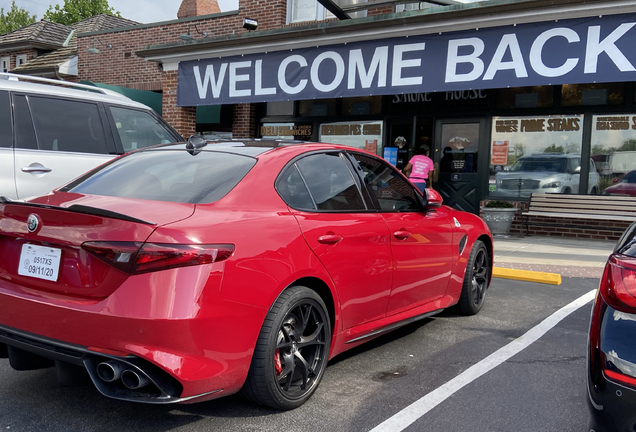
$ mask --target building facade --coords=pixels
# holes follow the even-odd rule
[[[498,0],[465,5],[403,4],[399,2],[375,2],[372,8],[349,9],[357,18],[344,19],[312,0],[241,0],[236,11],[195,15],[208,9],[191,4],[181,9],[191,13],[173,21],[78,34],[79,79],[131,88],[163,92],[163,116],[185,136],[197,132],[213,131],[230,133],[234,137],[277,137],[342,143],[374,152],[402,168],[419,148],[427,148],[438,168],[434,184],[448,204],[475,213],[484,199],[528,200],[530,193],[631,194],[626,188],[636,167],[636,55],[631,47],[636,41],[636,5],[630,1],[602,0]],[[214,121],[197,122],[197,110],[216,108]],[[249,33],[243,26],[244,17],[258,20],[258,29]],[[86,53],[97,41],[105,46],[98,55]]]

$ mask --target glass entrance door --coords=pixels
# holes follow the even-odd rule
[[[438,120],[436,125],[434,161],[438,166],[438,181],[435,188],[441,193],[445,204],[458,209],[477,214],[479,210],[479,202],[485,191],[488,173],[488,143],[486,119],[464,119]]]

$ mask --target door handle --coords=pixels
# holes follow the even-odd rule
[[[32,164],[34,165],[23,167],[22,166],[21,171],[27,173],[48,173],[52,171],[52,169],[42,166],[44,165],[36,164]]]
[[[335,244],[343,240],[343,237],[339,235],[335,234],[328,234],[318,237],[318,239],[317,239],[319,243],[331,245]]]
[[[404,240],[411,236],[411,232],[403,230],[399,230],[393,233],[394,237],[398,239],[399,240]]]

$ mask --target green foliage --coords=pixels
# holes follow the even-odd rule
[[[60,5],[50,6],[43,18],[60,24],[69,25],[103,13],[116,16],[122,16],[109,5],[108,0],[65,0],[62,8]]]
[[[547,147],[544,151],[544,153],[556,153],[563,154],[565,153],[564,148],[563,146],[558,146],[557,148],[556,144],[552,144],[551,146]]]
[[[636,151],[636,139],[626,139],[617,150],[618,151]]]
[[[20,28],[34,23],[36,19],[36,15],[31,15],[28,11],[21,7],[17,7],[14,0],[12,2],[11,7],[5,14],[4,8],[0,8],[0,35],[12,32]]]
[[[513,204],[507,201],[495,200],[486,203],[484,207],[489,208],[513,208],[514,206]]]
[[[607,148],[601,145],[592,145],[592,155],[605,155],[610,154],[612,150],[611,148]]]

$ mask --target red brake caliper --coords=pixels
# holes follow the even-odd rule
[[[277,349],[276,348],[275,355],[275,369],[276,375],[280,375],[282,372],[282,364],[279,350]]]

